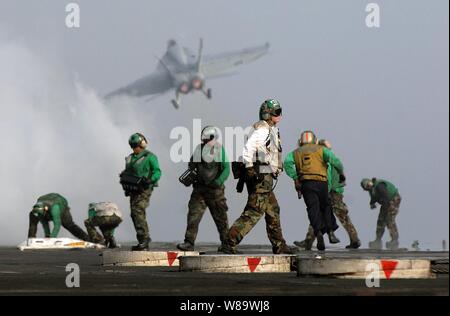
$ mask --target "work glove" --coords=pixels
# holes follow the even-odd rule
[[[154,187],[154,183],[149,179],[147,178],[143,178],[143,182],[144,186],[143,186],[145,190],[150,189],[148,188],[152,188]]]
[[[248,180],[252,180],[256,179],[258,175],[257,174],[257,173],[254,168],[255,167],[248,167],[250,168],[246,168],[246,176]]]
[[[344,174],[340,174],[339,177],[339,182],[341,183],[345,183],[346,182],[346,178]]]
[[[370,207],[372,209],[376,209],[377,205],[376,207],[376,204],[371,204]]]
[[[301,184],[300,179],[299,181],[298,179],[294,181],[295,186],[295,190],[297,191],[301,191]]]
[[[299,181],[298,179],[294,181],[295,186],[295,190],[296,190],[298,195],[298,199],[301,199],[302,197],[301,184],[300,179]]]

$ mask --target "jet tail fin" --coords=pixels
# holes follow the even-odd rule
[[[199,40],[198,61],[197,59],[197,72],[200,72],[201,68],[201,65],[203,57],[203,40],[201,37]]]

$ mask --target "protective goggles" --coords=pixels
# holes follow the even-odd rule
[[[282,109],[280,108],[278,108],[272,111],[272,116],[277,117],[281,116],[282,114]]]

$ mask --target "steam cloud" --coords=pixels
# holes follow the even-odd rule
[[[28,223],[28,213],[38,196],[51,192],[57,192],[68,198],[74,220],[82,227],[87,214],[87,206],[90,201],[115,201],[122,207],[127,221],[128,207],[118,181],[118,175],[124,164],[123,158],[129,151],[127,140],[129,135],[139,126],[117,126],[101,99],[96,93],[73,78],[62,68],[38,56],[25,46],[11,41],[0,41],[0,109],[0,140],[2,152],[0,159],[0,187],[2,206],[0,229],[2,236],[1,244],[5,245],[16,244],[26,238]],[[135,237],[129,221],[119,232],[119,238],[131,240]],[[133,110],[129,110],[127,115],[134,116]],[[64,229],[62,235],[70,236]]]

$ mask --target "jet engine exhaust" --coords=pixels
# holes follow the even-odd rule
[[[178,91],[181,93],[185,94],[189,93],[191,89],[189,83],[185,83],[187,82],[183,83],[179,86]]]

